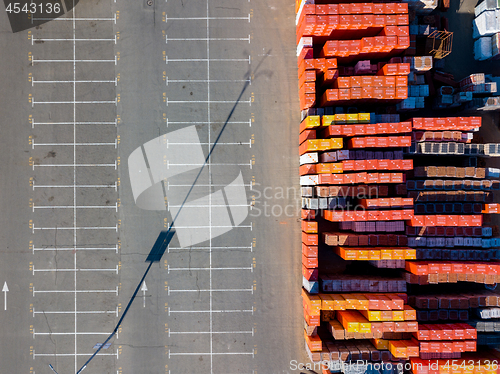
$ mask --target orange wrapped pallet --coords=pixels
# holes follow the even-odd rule
[[[475,227],[481,227],[483,222],[482,215],[420,215],[416,215],[406,224],[409,226],[419,227],[428,226],[457,226],[466,227],[470,226]]]
[[[344,211],[322,210],[322,216],[325,220],[333,222],[344,222],[367,221],[390,221],[411,220],[413,216],[413,210],[407,209],[401,210],[370,210]]]
[[[412,124],[413,128],[419,130],[431,130],[435,131],[442,130],[453,130],[470,131],[476,128],[481,127],[481,117],[448,117],[446,118],[412,118]]]

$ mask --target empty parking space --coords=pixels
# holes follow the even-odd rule
[[[93,351],[96,343],[103,340],[112,329],[118,315],[119,273],[118,238],[117,159],[116,112],[117,98],[116,93],[114,16],[107,5],[94,7],[91,13],[102,12],[103,20],[94,20],[85,13],[87,7],[80,5],[66,15],[66,19],[48,23],[31,34],[32,49],[30,74],[32,111],[30,115],[32,134],[30,138],[32,174],[31,220],[33,260],[29,263],[32,274],[33,352],[34,363],[33,371],[43,371],[50,362],[60,372],[77,371]],[[96,361],[96,370],[105,372],[114,366],[119,352],[112,347],[102,351]]]
[[[187,367],[198,372],[217,373],[236,371],[235,358],[241,356],[253,357],[252,330],[251,323],[243,329],[227,321],[236,321],[246,315],[251,320],[253,314],[252,299],[254,284],[252,257],[252,222],[246,218],[250,205],[245,195],[250,183],[252,164],[251,106],[252,94],[248,87],[250,77],[245,77],[251,62],[248,46],[251,40],[248,30],[249,12],[231,10],[226,13],[208,2],[204,14],[195,9],[176,12],[176,4],[166,5],[165,50],[165,88],[166,120],[169,130],[197,124],[199,137],[205,152],[207,148],[213,150],[207,166],[209,179],[197,185],[197,193],[201,196],[184,205],[175,223],[176,230],[189,230],[198,237],[184,250],[182,236],[179,245],[169,245],[167,257],[168,285],[165,298],[168,302],[169,345],[175,345],[169,351],[169,374],[184,372]],[[180,202],[183,188],[190,187],[171,179],[167,184],[168,191],[173,197],[168,200],[170,212],[175,214],[181,207]],[[198,331],[192,326],[201,326]]]

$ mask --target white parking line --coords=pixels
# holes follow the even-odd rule
[[[182,79],[169,79],[168,76],[164,79],[166,80],[166,84],[168,87],[169,83],[224,83],[240,83],[247,82],[251,85],[251,79],[236,79],[232,80],[214,79],[200,79],[196,80]],[[187,123],[191,123],[193,122],[189,122]]]
[[[168,138],[166,144],[167,144],[167,148],[172,145],[209,145],[209,143],[201,142],[194,143],[190,142],[182,143],[173,143],[168,141]],[[217,146],[224,145],[249,145],[251,148],[251,140],[247,141],[249,142],[221,142],[217,143]]]
[[[114,164],[33,164],[33,168],[36,167],[86,167],[114,167],[116,170],[116,163]],[[72,185],[75,186],[77,185]]]
[[[67,227],[34,227],[34,224],[33,227],[33,232],[36,230],[114,230],[118,231],[118,225],[114,227],[105,227],[97,226],[91,227],[93,226],[85,227],[71,227],[73,226]]]
[[[231,355],[250,355],[254,356],[254,352],[209,352],[205,353],[199,352],[193,352],[177,353],[173,353],[169,351],[169,359],[171,355],[172,356],[210,356]]]
[[[205,246],[201,246],[195,247],[197,246],[188,247],[192,250],[218,250],[216,249],[223,250],[232,250],[232,249],[240,251],[244,249],[248,249],[251,253],[253,250],[253,246],[252,244],[249,246],[210,246],[212,247]],[[177,250],[181,251],[185,250],[185,248],[177,247],[173,247],[167,246],[168,253],[170,253],[170,250]]]
[[[75,250],[80,251],[115,251],[117,254],[118,252],[119,247],[120,246],[116,245],[112,247],[79,247]],[[70,247],[35,247],[33,244],[33,253],[36,251],[74,251],[75,249],[76,248]]]
[[[178,335],[197,334],[195,335],[202,334],[210,334],[210,332],[208,331],[198,331],[194,332],[188,331],[184,332],[180,331],[170,331],[169,329],[168,334],[171,335]],[[249,334],[253,335],[255,333],[252,331],[222,331],[216,332],[218,331],[213,331],[212,334]]]
[[[165,15],[165,23],[169,20],[248,20],[249,23],[250,21],[251,16],[249,13],[247,17],[168,17],[168,15]]]
[[[214,58],[206,59],[208,58],[195,59],[189,58],[191,59],[169,59],[168,56],[165,56],[165,61],[167,65],[170,62],[205,62],[209,61],[218,62],[246,62],[251,63],[251,59],[250,55],[249,57],[245,59],[239,58],[240,59],[235,58],[231,59],[232,58],[222,59],[212,59]]]
[[[213,121],[215,122],[199,121],[195,121],[191,122],[185,121],[169,121],[167,117],[166,119],[166,123],[167,127],[171,124],[186,125],[190,124],[193,125],[197,125],[218,124],[226,124],[230,125],[234,124],[238,125],[239,124],[248,124],[250,128],[251,127],[252,119],[250,119],[247,121],[233,121],[221,122]]]
[[[73,314],[76,312],[74,311],[35,311],[35,308],[33,308],[33,317],[38,314],[42,315],[49,314]],[[118,306],[115,311],[78,311],[75,313],[80,314],[115,314],[118,318]]]
[[[57,335],[61,336],[88,335],[109,335],[109,332],[63,332],[65,333],[61,332],[60,333],[56,332],[46,332],[48,333],[42,332],[38,332],[34,331],[32,336],[38,336],[36,335],[44,336],[48,336]]]
[[[183,104],[187,103],[191,104],[195,103],[210,104],[219,104],[224,103],[235,104],[234,100],[169,100],[167,96],[165,99],[166,101],[166,105],[173,104]],[[242,103],[251,105],[251,99],[247,100],[241,100],[238,102]]]
[[[32,185],[33,189],[38,188],[112,188],[117,189],[117,183],[104,185],[53,185],[36,185],[34,181],[33,180]]]
[[[109,121],[104,121],[98,122],[100,121],[92,122],[74,122],[76,123],[70,122],[37,122],[33,120],[32,123],[32,128],[34,128],[36,124],[37,125],[72,125],[70,126],[77,125],[112,125],[117,126],[117,119],[113,122]]]
[[[116,86],[116,79],[114,80],[75,80],[77,81],[69,80],[36,80],[32,79],[32,85],[36,83],[39,84],[47,83],[51,84],[58,83],[65,83],[69,84],[82,83],[114,83]],[[115,124],[112,121],[111,124]]]
[[[97,143],[37,143],[33,142],[32,145],[32,149],[36,146],[113,146],[116,148],[117,144],[116,140],[115,142]]]
[[[116,287],[116,290],[36,290],[33,286],[33,296],[37,293],[72,293],[72,294],[76,292],[77,293],[113,293],[117,295],[118,295],[118,287]],[[71,312],[75,314],[75,311]]]
[[[167,272],[170,273],[170,271],[209,271],[210,269],[211,268],[205,267],[206,268],[197,267],[199,268],[194,267],[186,268],[179,268],[171,267],[167,264]],[[248,270],[253,271],[253,267],[224,267],[216,268],[212,267],[211,269],[214,270],[218,271],[233,270]]]
[[[252,313],[253,315],[254,310],[203,310],[171,310],[169,306],[168,310],[168,314],[173,313]]]
[[[66,62],[64,63],[72,62],[70,63],[78,62],[99,63],[103,62],[110,63],[115,63],[116,61],[117,60],[96,59],[98,60],[86,59],[88,60],[80,59],[76,60],[66,59],[39,59],[41,60],[36,59],[32,59],[32,63],[38,62],[39,63],[59,63]]]
[[[35,269],[34,264],[32,268],[33,275],[37,272],[112,272],[118,274],[119,270],[119,266],[117,264],[116,268],[112,269],[84,269],[80,268],[74,269],[75,268],[67,269],[63,269],[59,268],[55,269]]]
[[[70,18],[66,17],[48,18],[33,18],[33,21],[112,21],[116,23],[116,15],[112,18]]]
[[[252,205],[250,204],[235,204],[219,205],[216,204],[212,205],[189,205],[189,208],[196,208],[223,207],[248,207]],[[184,206],[182,205],[172,205],[167,203],[169,208],[180,208]]]
[[[253,294],[253,288],[245,289],[190,289],[172,289],[168,286],[167,289],[168,294],[175,292],[183,293],[186,292],[252,292]]]
[[[115,206],[110,206],[106,205],[102,206],[41,206],[33,205],[33,210],[36,209],[87,209],[113,209],[117,210],[118,205],[116,203]]]
[[[107,42],[111,41],[115,43],[116,45],[116,38],[32,38],[32,45],[34,45],[34,43],[55,42],[67,41],[72,42],[86,41],[95,42]]]
[[[170,187],[181,187],[183,188],[192,186],[192,184],[170,184],[167,179],[167,189]],[[205,184],[198,184],[197,182],[196,186],[199,187],[210,187],[208,186],[216,187],[226,187],[226,185],[224,184],[209,184],[211,185]],[[238,187],[242,186],[245,187],[249,187],[251,190],[252,185],[250,184],[231,184],[232,187]]]
[[[178,225],[174,226],[179,229],[191,229],[210,228],[208,229],[215,228],[232,228],[236,229],[237,228],[252,228],[252,225],[244,225],[234,226],[222,225],[218,225],[198,226],[176,226]]]
[[[248,41],[249,44],[251,40],[251,36],[249,34],[248,38],[168,38],[168,35],[165,35],[166,44],[169,41],[184,41],[182,42],[189,41]]]
[[[32,103],[32,107],[36,104],[48,104],[52,105],[59,104],[73,104],[71,105],[80,104],[117,104],[117,99],[113,100],[109,100],[105,101],[106,100],[98,101],[100,100],[92,101],[35,101],[33,97]]]
[[[167,168],[168,168],[172,166],[182,166],[180,167],[187,166],[196,166],[201,167],[205,165],[204,163],[190,163],[192,164],[186,163],[170,163],[167,159]],[[251,160],[250,163],[213,163],[210,165],[215,166],[250,166],[250,168],[252,164]]]
[[[34,360],[37,356],[42,357],[66,357],[81,356],[89,356],[89,357],[94,353],[65,353],[67,354],[59,353],[35,353],[35,350],[33,350],[33,358]],[[117,349],[116,353],[99,353],[95,356],[114,356],[119,357],[118,350]]]

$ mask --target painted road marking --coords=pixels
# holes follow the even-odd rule
[[[185,352],[181,353],[181,352],[176,353],[172,352],[171,353],[169,349],[169,356],[206,356],[227,355],[250,355],[254,356],[254,352],[205,352],[207,353],[201,352]],[[214,332],[210,332],[211,335]]]
[[[171,310],[169,306],[168,310],[168,314],[175,313],[249,313],[253,314],[254,310],[213,310],[215,309],[209,310]]]
[[[146,292],[148,289],[145,281],[144,280],[142,287],[141,286],[141,290],[143,293],[143,308],[145,308],[146,302]]]
[[[187,187],[191,187],[191,184],[170,184],[167,179],[167,189],[171,188],[170,187],[174,188],[176,187],[180,187],[184,188]],[[209,184],[211,185],[205,184],[201,184],[197,183],[196,186],[200,187],[210,187],[208,186],[217,187],[224,187],[227,185],[221,184]],[[243,183],[245,184],[232,184],[232,186],[237,187],[243,186],[252,189],[252,184],[247,184]]]
[[[118,224],[114,227],[95,226],[83,227],[77,227],[73,226],[65,227],[35,227],[33,224],[33,231],[38,230],[114,230],[118,231]]]
[[[194,267],[188,268],[178,268],[167,266],[167,272],[170,273],[170,271],[208,271],[211,269],[209,268]],[[218,270],[222,271],[229,270],[249,270],[253,272],[253,267],[221,267],[219,268],[215,267],[210,268],[213,270]]]
[[[74,167],[72,168],[78,167],[114,167],[116,170],[116,163],[114,164],[63,164],[35,164],[34,162],[33,167]],[[77,186],[75,185],[74,185],[72,186]]]
[[[38,188],[112,188],[117,189],[117,183],[113,184],[103,185],[36,185],[34,181],[33,180],[32,185],[33,189]]]
[[[38,60],[36,59],[32,59],[33,64],[37,62],[42,63],[60,63],[64,62],[66,63],[70,62],[73,63],[77,62],[94,63],[99,63],[103,62],[110,63],[114,63],[117,61],[115,60],[109,60],[99,59],[95,60],[89,59],[86,60],[82,59],[77,60],[65,59],[42,59]]]
[[[48,314],[73,314],[76,312],[74,311],[51,311],[45,310],[39,311],[35,311],[35,308],[33,308],[33,318],[37,314],[43,315]],[[77,311],[77,314],[116,314],[117,318],[119,312],[117,307],[115,311]]]
[[[170,62],[205,62],[209,61],[220,62],[246,62],[251,63],[251,58],[249,55],[247,59],[239,58],[240,59],[235,58],[231,59],[232,58],[222,59],[209,59],[205,58],[199,59],[195,59],[191,58],[187,59],[170,59],[165,54],[165,61],[167,65]]]
[[[115,251],[117,254],[118,252],[119,247],[120,246],[116,245],[112,247],[79,247],[75,250],[80,251]],[[33,252],[33,255],[35,251],[73,251],[76,249],[73,247],[35,247],[33,244],[32,248]]]
[[[223,83],[247,83],[251,84],[251,78],[247,79],[224,80],[218,79],[200,79],[196,80],[182,79],[169,79],[167,75],[165,78],[166,84],[168,87],[169,83]],[[191,124],[194,122],[185,122]],[[204,122],[204,124],[208,123],[209,122]],[[213,123],[217,123],[215,122],[210,122]]]
[[[182,167],[187,166],[196,166],[201,167],[205,165],[206,164],[190,163],[171,163],[167,160],[166,165],[167,163],[167,168],[171,167],[172,166],[178,166]],[[249,162],[251,163],[213,163],[210,165],[221,166],[250,166],[250,169],[252,165],[252,161]]]
[[[248,36],[248,38],[168,38],[168,35],[165,35],[165,40],[168,45],[168,41],[180,41],[184,42],[189,41],[208,41],[206,42],[215,41],[248,41],[249,44],[251,40],[251,35]]]
[[[37,293],[88,293],[113,293],[117,295],[118,295],[118,291],[119,287],[116,287],[116,290],[36,290],[33,286],[33,296]]]
[[[251,16],[249,13],[247,17],[187,17],[183,18],[175,17],[168,17],[166,13],[165,16],[165,23],[169,20],[220,20],[248,20],[249,23],[250,21]]]
[[[38,335],[43,336],[60,335],[58,336],[77,335],[109,335],[109,332],[76,332],[78,333],[70,332],[46,332],[48,333],[42,332],[38,332],[34,331],[33,334],[34,337]]]
[[[117,104],[117,99],[113,100],[105,100],[99,101],[101,100],[91,101],[40,101],[35,101],[33,98],[32,103],[32,107],[36,104],[53,104],[51,105],[60,104],[111,104]]]
[[[181,229],[181,228],[184,229],[190,228],[194,229],[207,228],[235,228],[233,229],[242,228],[251,228],[252,230],[252,225],[241,225],[237,226],[217,225],[212,225],[204,226],[206,225],[194,226],[180,226],[176,225],[175,227]]]
[[[169,104],[183,104],[187,103],[191,104],[195,103],[208,104],[219,104],[223,103],[232,104],[234,105],[234,100],[169,100],[166,96],[165,101],[167,106],[169,106]],[[252,99],[248,99],[250,100],[240,100],[240,103],[248,104],[251,106]]]
[[[180,121],[169,121],[167,117],[166,121],[167,127],[171,124],[188,125],[186,124],[197,125],[218,124],[248,124],[250,128],[251,126],[252,121],[251,119],[247,121],[233,121],[221,122],[213,121],[215,122],[197,121],[192,122]]]
[[[195,143],[191,142],[170,142],[167,138],[166,141],[167,148],[172,145],[199,145],[197,144],[204,145],[209,145],[209,143],[203,142],[199,142]],[[217,145],[251,145],[252,144],[251,139],[247,142],[218,142]],[[116,143],[112,143],[110,144],[114,144]],[[234,186],[233,183],[232,186]]]
[[[52,84],[59,83],[66,83],[70,84],[81,83],[114,83],[116,86],[117,80],[78,80],[74,81],[70,80],[36,80],[32,79],[32,87],[36,82],[37,84],[48,83]]]
[[[4,310],[7,310],[7,293],[9,292],[9,288],[8,287],[7,282],[4,282],[3,289],[2,287],[2,291],[4,294]]]
[[[32,145],[32,149],[36,146],[112,146],[117,147],[117,141],[113,142],[97,143],[37,143],[33,142]]]
[[[220,205],[215,204],[211,205],[189,205],[189,208],[198,208],[217,207],[249,207],[252,205],[250,204],[228,204]],[[183,206],[184,205],[178,205],[168,204],[168,202],[167,201],[168,206],[172,208],[179,208]]]
[[[50,18],[33,18],[33,21],[112,21],[116,23],[116,13],[113,18],[70,18],[66,17]]]
[[[75,269],[66,269],[62,268],[50,269],[36,269],[33,265],[32,270],[33,274],[35,274],[35,272],[83,272],[112,272],[118,274],[119,270],[119,266],[117,264],[116,268],[112,269],[85,269],[81,268]]]
[[[94,353],[41,353],[35,353],[35,350],[33,350],[33,358],[35,359],[37,356],[42,357],[65,357],[80,356],[90,356]],[[117,349],[116,355],[115,353],[99,353],[95,356],[115,356],[118,358],[119,354]]]
[[[198,331],[194,332],[188,331],[182,332],[184,331],[170,331],[170,328],[168,332],[169,335],[173,335],[178,334],[178,335],[191,334],[208,334],[211,332],[205,331]],[[254,335],[254,331],[250,331],[212,331],[212,334],[249,334]]]
[[[117,212],[118,204],[116,204],[113,206],[106,205],[102,206],[38,206],[34,204],[33,205],[33,210],[36,209],[87,209],[115,209]]]
[[[75,125],[73,124],[80,125],[112,125],[117,126],[117,121],[112,122],[108,121],[104,121],[98,122],[99,121],[93,122],[75,122],[77,123],[69,122],[37,122],[33,120],[32,123],[32,128],[34,128],[36,124],[37,125]]]
[[[209,293],[216,292],[252,292],[253,294],[253,288],[247,289],[196,289],[191,289],[193,290],[185,289],[172,289],[168,286],[168,294],[172,293],[173,292],[211,292]]]
[[[34,45],[34,43],[55,42],[67,41],[72,42],[86,41],[95,42],[106,42],[111,41],[115,43],[115,45],[117,40],[115,36],[115,38],[32,38],[32,45]]]
[[[199,247],[194,246],[190,247],[190,249],[201,250],[231,250],[235,250],[240,251],[246,249],[250,250],[251,253],[253,250],[253,245],[248,246],[250,247],[242,246],[210,246],[212,247],[198,246]],[[168,247],[167,250],[168,250],[170,254],[170,250],[176,250],[180,251],[184,250],[184,248],[176,247]]]

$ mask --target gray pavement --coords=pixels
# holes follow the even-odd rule
[[[185,217],[176,224],[183,235],[192,231],[192,244],[186,247],[181,235],[173,240],[160,264],[154,264],[146,280],[147,290],[141,291],[110,347],[101,351],[84,372],[97,373],[291,373],[290,360],[304,361],[300,296],[300,262],[296,126],[298,122],[294,32],[294,6],[288,2],[234,1],[211,0],[202,3],[189,1],[148,3],[128,1],[81,2],[63,19],[12,35],[4,17],[1,42],[2,83],[11,90],[2,90],[0,103],[4,116],[1,159],[4,170],[0,235],[5,245],[0,253],[0,273],[10,287],[8,311],[0,311],[0,322],[4,325],[0,361],[9,365],[9,372],[50,373],[49,363],[61,374],[76,371],[112,330],[146,268],[145,259],[160,230],[170,225],[201,165],[167,165],[179,172],[158,185],[167,198],[164,210],[143,210],[136,205],[129,176],[128,158],[134,150],[159,136],[194,126],[205,158],[217,139],[213,152],[187,201]],[[167,160],[190,153],[188,145],[170,143]],[[241,175],[245,198],[225,187]],[[155,161],[145,153],[149,166]]]
[[[29,199],[31,211],[30,221],[32,253],[30,264],[32,301],[32,343],[33,371],[38,372],[46,371],[49,363],[59,372],[76,372],[88,356],[93,353],[93,347],[107,335],[112,329],[118,315],[119,276],[120,272],[117,170],[118,166],[117,151],[118,146],[116,113],[117,109],[114,18],[110,3],[90,4],[81,2],[68,17],[61,17],[32,31],[29,38],[31,65],[29,69],[31,87],[29,91],[31,128],[29,139],[30,146],[31,190]],[[113,346],[100,352],[93,367],[100,372],[114,372],[119,347]]]

